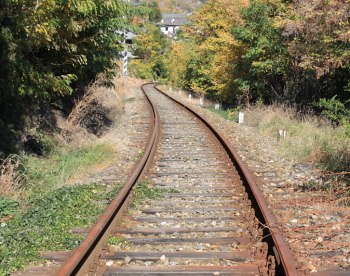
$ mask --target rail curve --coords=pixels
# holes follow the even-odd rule
[[[95,260],[99,253],[98,249],[101,249],[103,244],[106,240],[111,231],[111,227],[121,216],[127,205],[127,199],[133,187],[146,171],[147,167],[150,163],[155,152],[160,130],[160,117],[154,105],[146,95],[146,98],[150,112],[150,127],[148,143],[143,156],[133,170],[126,183],[98,221],[89,233],[86,238],[59,270],[58,275],[71,275],[84,274],[90,270],[90,266]]]
[[[219,212],[224,212],[230,216],[235,212],[235,220],[241,220],[240,212],[247,213],[246,217],[255,220],[250,225],[242,224],[256,234],[254,242],[259,246],[253,245],[257,249],[253,256],[246,257],[241,265],[236,263],[242,262],[234,253],[226,252],[179,252],[167,252],[167,256],[171,256],[175,258],[208,260],[213,258],[230,259],[232,266],[222,268],[214,266],[202,266],[202,260],[192,266],[176,266],[163,269],[157,266],[153,268],[146,267],[112,268],[101,273],[105,275],[179,275],[247,275],[299,275],[292,255],[252,175],[226,138],[204,118],[191,109],[163,92],[152,84],[147,84],[142,87],[151,111],[149,142],[142,158],[136,166],[123,188],[90,232],[87,237],[62,266],[57,275],[93,275],[98,270],[95,266],[102,262],[100,258],[114,260],[125,258],[130,262],[129,255],[139,260],[168,261],[164,252],[137,252],[140,248],[136,246],[136,252],[122,252],[113,256],[101,252],[103,245],[111,234],[115,233],[124,234],[128,236],[144,234],[154,237],[171,233],[202,233],[193,238],[188,238],[169,239],[165,238],[143,239],[138,236],[129,238],[137,244],[144,244],[146,240],[153,242],[168,244],[172,242],[181,244],[185,241],[203,245],[203,241],[211,241],[220,245],[214,248],[225,248],[225,241],[231,241],[235,239],[229,235],[217,238],[207,238],[203,233],[208,231],[221,233],[225,227],[218,228],[214,222]],[[162,157],[167,152],[171,153],[184,164],[182,157],[178,155],[183,151],[190,159],[196,150],[203,150],[211,159],[197,164],[204,164],[208,168],[207,172],[196,171],[186,188],[198,197],[188,202],[185,194],[174,195],[168,194],[169,202],[161,202],[157,208],[147,208],[142,211],[153,216],[137,218],[141,221],[162,221],[160,225],[179,220],[176,216],[160,218],[156,217],[162,212],[168,215],[170,211],[178,212],[177,216],[186,212],[185,219],[189,211],[201,214],[197,217],[192,217],[192,222],[183,228],[172,229],[168,228],[161,229],[129,228],[120,228],[120,221],[127,207],[133,187],[145,174],[156,155],[157,145],[161,137],[161,118],[157,109],[165,101],[172,101],[171,106],[166,109],[176,117],[170,122],[163,113],[164,126],[168,129],[162,141],[176,141],[178,148],[162,144]],[[167,159],[157,167],[158,172],[147,172],[154,177],[175,174],[171,172],[162,172],[162,166],[176,167],[178,183],[185,180],[192,171],[180,171],[184,169],[175,164],[176,159]],[[194,136],[189,140],[179,141],[176,132],[176,127],[182,128],[182,133],[186,133],[187,113],[193,114],[189,122],[198,136]],[[201,215],[202,210],[210,210],[211,217],[206,219],[212,221],[212,226],[192,228],[188,225],[194,222],[203,222]],[[195,179],[206,176],[205,187],[201,187]],[[168,207],[167,203],[171,205],[171,197],[182,207]],[[236,211],[236,205],[243,205],[250,210]],[[194,140],[198,140],[197,149],[191,149]],[[175,111],[175,105],[187,111]],[[239,198],[233,194],[234,189],[240,193]],[[200,144],[204,140],[209,142],[204,147]],[[211,204],[210,208],[203,209],[203,205]],[[208,203],[204,197],[215,199]],[[232,218],[224,216],[224,219],[230,222]],[[239,188],[239,183],[243,184],[245,188]],[[219,188],[211,185],[220,183]],[[244,256],[244,252],[236,251]],[[217,194],[216,191],[225,191]],[[191,209],[187,206],[196,206]],[[230,199],[226,201],[225,196]],[[156,94],[161,95],[160,99]],[[230,191],[225,190],[229,187]]]

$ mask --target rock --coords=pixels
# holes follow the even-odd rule
[[[321,237],[319,237],[315,240],[320,243],[324,241],[325,240]]]
[[[132,259],[128,256],[126,258],[125,256],[124,262],[125,264],[129,264]]]
[[[113,265],[113,261],[107,261],[106,263],[106,267],[107,266],[109,267]]]
[[[163,263],[166,259],[165,255],[162,255],[160,258],[160,259]]]
[[[310,263],[307,267],[307,269],[311,272],[317,272],[317,270],[315,266],[311,264]]]

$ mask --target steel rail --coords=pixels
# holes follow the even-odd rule
[[[269,254],[275,255],[277,262],[283,266],[276,271],[276,275],[283,275],[280,273],[284,273],[289,276],[297,276],[298,274],[296,266],[290,250],[285,240],[282,235],[274,217],[268,207],[264,197],[254,179],[253,175],[234,149],[229,141],[213,126],[203,117],[191,108],[167,94],[155,86],[155,89],[190,112],[195,116],[209,128],[223,146],[233,163],[235,164],[250,197],[251,201],[255,202],[259,209],[255,211],[256,215],[265,228],[264,229],[266,238],[272,237],[274,246],[276,248],[269,248]]]
[[[111,230],[110,227],[115,221],[116,217],[120,215],[127,202],[127,199],[133,187],[141,177],[150,163],[155,152],[158,139],[159,139],[160,129],[160,117],[155,107],[144,91],[144,86],[143,84],[142,89],[147,100],[151,115],[150,124],[151,131],[145,151],[144,155],[133,170],[126,183],[120,191],[117,196],[108,207],[89,233],[85,240],[80,245],[72,254],[69,258],[61,267],[57,275],[61,276],[72,275],[80,275],[85,274],[89,269],[90,262],[94,262],[93,258],[96,257],[93,252],[96,247],[102,247],[102,243],[109,237],[107,237]]]

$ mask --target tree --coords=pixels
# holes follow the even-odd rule
[[[137,61],[131,61],[131,71],[133,71],[136,76],[143,78],[148,79],[156,77],[163,77],[165,74],[165,67],[163,63],[162,56],[164,53],[164,49],[166,48],[167,42],[165,38],[160,31],[158,26],[157,26],[152,23],[145,24],[145,26],[137,36],[134,43],[135,50],[135,54],[141,59],[141,62]]]
[[[103,72],[112,78],[112,71],[115,65],[113,61],[121,49],[119,36],[115,31],[123,28],[126,24],[124,17],[127,8],[122,0],[69,0],[65,1],[51,0],[30,1],[26,0],[3,0],[0,4],[0,61],[2,65],[0,69],[0,124],[6,125],[10,122],[16,125],[20,124],[22,116],[27,110],[37,108],[39,102],[71,94],[80,85],[85,85],[95,78],[98,73]]]
[[[309,1],[297,1],[293,8],[280,21],[284,36],[289,40],[288,45],[288,50],[295,60],[295,65],[305,73],[308,72],[307,83],[313,82],[318,85],[310,91],[308,97],[315,101],[321,97],[331,98],[337,94],[341,100],[345,102],[350,98],[346,88],[350,83],[350,25],[349,16],[350,8],[349,1],[333,0],[313,0]],[[307,90],[306,86],[303,90]]]
[[[208,97],[229,100],[229,96],[233,89],[231,80],[235,73],[233,65],[241,48],[241,44],[234,38],[230,31],[233,26],[240,24],[241,20],[239,12],[241,8],[245,5],[245,1],[237,1],[233,6],[230,0],[220,0],[216,1],[209,1],[191,16],[192,26],[183,31],[183,36],[185,40],[189,41],[188,46],[193,52],[185,67],[187,72],[183,75],[185,79],[179,82],[187,88],[201,94],[206,94]]]
[[[149,21],[156,23],[160,22],[162,18],[162,15],[157,2],[156,1],[152,1],[148,6],[150,10],[149,13]]]
[[[73,81],[87,82],[94,78],[97,73],[107,71],[113,67],[112,58],[116,56],[121,47],[117,42],[118,38],[115,31],[125,23],[120,19],[126,10],[121,1],[114,0],[104,1],[94,1],[90,0],[80,1],[57,1],[53,0],[31,1],[22,0],[18,1],[5,0],[1,5],[1,48],[2,58],[13,70],[11,76],[14,81],[11,88],[12,93],[48,96],[55,94],[62,95],[72,93],[74,87],[70,86]],[[2,72],[2,76],[7,76],[6,72]]]
[[[295,96],[292,85],[289,81],[293,75],[292,68],[292,61],[286,46],[280,29],[275,24],[276,19],[287,7],[279,1],[251,0],[248,7],[242,9],[242,16],[244,23],[233,29],[233,33],[236,39],[240,40],[245,46],[245,51],[239,59],[236,66],[238,78],[235,81],[241,91],[250,91],[252,99],[264,98],[267,102],[277,100],[281,101],[286,100],[293,101]]]

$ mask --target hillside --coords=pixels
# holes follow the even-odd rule
[[[157,0],[159,6],[162,13],[166,12],[177,13],[188,13],[193,11],[197,9],[203,3],[207,1],[203,0],[200,0],[202,1],[196,0]],[[146,0],[143,2],[152,2],[152,0]]]

